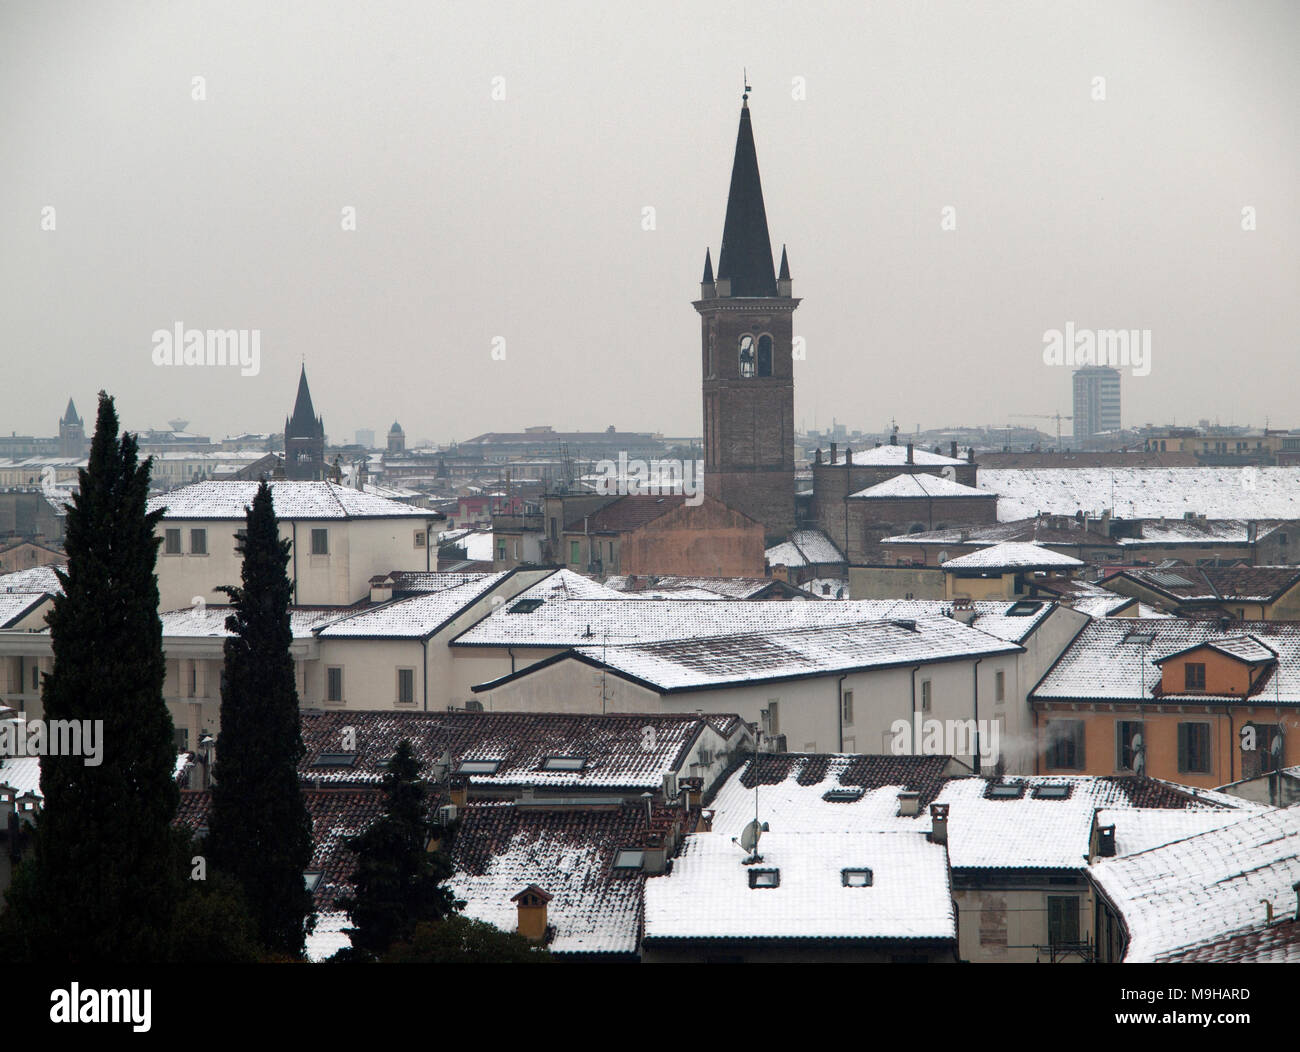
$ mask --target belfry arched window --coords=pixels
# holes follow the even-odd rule
[[[746,334],[741,337],[739,343],[739,374],[741,378],[752,378],[755,374],[755,346],[753,336]]]
[[[772,351],[773,343],[771,335],[765,334],[759,337],[757,345],[757,376],[762,377],[770,377],[772,373]]]

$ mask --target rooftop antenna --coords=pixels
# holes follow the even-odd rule
[[[742,102],[747,105],[747,101],[749,94],[752,89],[748,81],[747,72],[746,68],[742,67],[743,72],[744,92],[742,96]]]

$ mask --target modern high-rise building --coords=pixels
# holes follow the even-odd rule
[[[784,538],[795,528],[792,315],[800,300],[792,297],[790,271],[784,247],[778,274],[774,267],[746,91],[743,99],[716,278],[707,249],[699,299],[693,305],[702,318],[702,349],[705,494],[764,524],[769,544]]]
[[[1086,366],[1075,371],[1073,375],[1073,434],[1076,439],[1086,439],[1105,432],[1119,431],[1121,427],[1120,373],[1117,369],[1099,366]]]

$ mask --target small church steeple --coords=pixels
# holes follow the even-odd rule
[[[301,371],[293,413],[285,421],[285,470],[288,480],[321,481],[327,477],[327,469],[324,460],[324,437],[323,419],[315,414],[304,366]]]

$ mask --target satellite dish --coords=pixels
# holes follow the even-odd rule
[[[1283,743],[1281,733],[1275,735],[1271,744],[1270,749],[1271,754],[1276,758],[1280,758],[1282,753]]]
[[[743,829],[739,839],[739,843],[743,850],[749,853],[755,852],[763,830],[759,821],[755,819],[748,823]]]
[[[1143,741],[1141,733],[1134,735],[1131,742],[1131,747],[1135,753],[1141,753],[1143,746]]]

